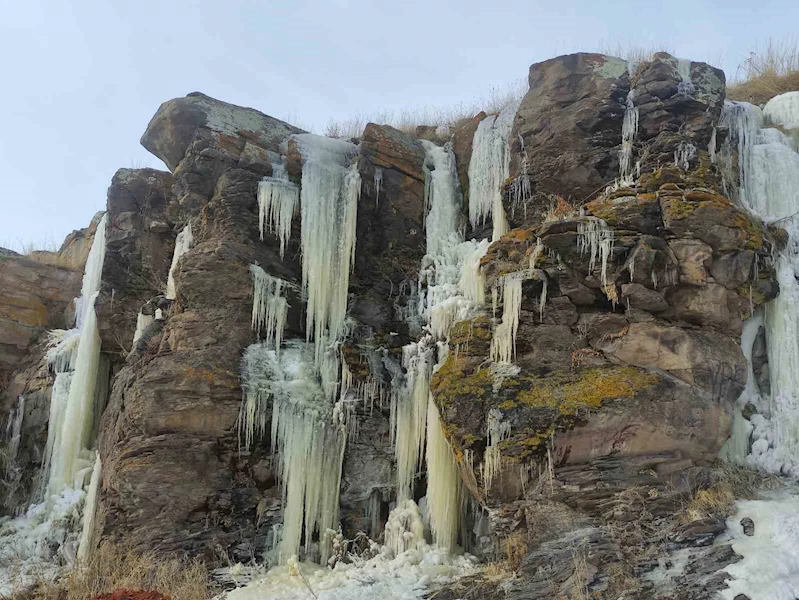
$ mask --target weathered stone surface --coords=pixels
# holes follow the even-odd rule
[[[621,142],[621,128],[629,82],[626,61],[597,54],[578,53],[559,57],[532,65],[528,77],[530,90],[522,101],[514,122],[510,143],[512,152],[511,177],[522,175],[523,152],[520,140],[524,143],[527,168],[535,193],[525,204],[526,211],[521,207],[507,206],[512,226],[533,223],[547,207],[546,194],[555,194],[577,203],[583,202],[618,175],[618,148]]]
[[[80,294],[82,272],[61,267],[47,265],[15,253],[1,253],[0,258],[0,382],[8,381],[10,375],[26,356],[30,348],[45,329],[70,327],[74,314],[71,308],[73,299]]]
[[[655,312],[659,312],[667,309],[669,305],[660,293],[649,289],[637,283],[631,283],[621,285],[622,296],[627,302],[627,306],[639,308],[646,311]]]
[[[669,294],[669,304],[674,308],[674,317],[692,324],[714,326],[727,330],[733,334],[740,334],[741,328],[741,314],[740,299],[738,295],[715,283],[709,283],[705,286],[682,286]]]
[[[125,355],[130,351],[139,309],[151,298],[165,292],[174,246],[174,223],[170,223],[170,205],[173,201],[172,191],[173,177],[168,173],[151,169],[120,169],[114,176],[108,190],[107,203],[106,253],[103,268],[103,288],[95,304],[104,352]]]
[[[43,251],[33,251],[28,255],[38,262],[79,271],[83,271],[93,240],[97,225],[102,217],[103,213],[99,211],[93,218],[88,227],[74,231],[67,236],[57,252]]]
[[[711,248],[706,244],[697,240],[689,239],[677,239],[669,241],[669,246],[679,262],[680,272],[680,282],[685,284],[704,285],[708,279],[708,267],[712,260],[713,253]]]

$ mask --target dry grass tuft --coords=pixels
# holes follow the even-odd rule
[[[709,518],[725,518],[735,513],[735,501],[740,500],[747,500],[756,499],[762,490],[775,489],[781,485],[779,478],[772,475],[768,475],[739,466],[724,463],[716,474],[714,480],[708,488],[699,490],[687,504],[681,516],[681,520],[688,522]]]
[[[207,600],[218,592],[210,578],[205,565],[201,560],[161,556],[152,551],[140,552],[129,547],[104,543],[88,559],[55,583],[44,581],[27,591],[14,596],[11,600],[86,600],[121,589],[157,591],[173,600]]]
[[[357,138],[361,136],[367,124],[371,122],[379,124],[389,125],[411,135],[416,135],[418,127],[434,128],[437,132],[436,141],[443,141],[449,138],[450,132],[461,123],[472,118],[481,111],[491,114],[500,112],[503,108],[521,100],[527,90],[527,83],[524,78],[504,86],[492,87],[484,97],[470,102],[447,106],[427,106],[417,109],[405,109],[399,112],[385,111],[378,111],[370,113],[360,112],[348,119],[342,120],[331,119],[325,128],[324,135],[337,138]]]
[[[799,39],[795,38],[770,39],[764,49],[755,48],[739,68],[727,88],[727,97],[733,100],[746,101],[755,104],[763,104],[775,96],[791,91],[799,91]]]
[[[665,52],[674,55],[674,50],[666,44],[655,43],[645,46],[628,43],[620,42],[611,43],[607,42],[601,42],[597,52],[608,56],[618,57],[631,63],[638,64],[645,62],[650,61],[655,54],[661,52]]]

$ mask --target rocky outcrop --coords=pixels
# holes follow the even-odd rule
[[[104,351],[125,356],[130,351],[140,308],[153,297],[165,291],[174,247],[174,223],[170,221],[170,209],[174,204],[172,192],[173,180],[171,174],[151,169],[121,169],[113,176],[107,197],[106,253],[103,268],[103,288],[95,304]]]
[[[506,207],[511,225],[535,222],[549,206],[551,196],[557,195],[576,205],[584,202],[618,176],[618,152],[621,142],[622,123],[629,86],[628,65],[623,60],[598,54],[579,53],[555,58],[531,66],[528,77],[529,91],[522,101],[515,119],[510,140],[512,158],[510,175],[514,178],[527,174],[531,179],[532,197],[508,201]]]
[[[79,295],[82,273],[76,270],[45,264],[9,251],[3,251],[0,255],[0,382],[7,382],[18,365],[24,360],[42,332],[50,328],[62,328],[71,326],[74,315],[72,300]]]

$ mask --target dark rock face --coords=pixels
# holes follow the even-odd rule
[[[139,311],[143,304],[165,290],[174,246],[174,224],[169,221],[169,209],[173,199],[172,192],[173,180],[171,174],[151,169],[120,169],[114,176],[108,191],[108,219],[106,233],[106,253],[103,268],[103,289],[95,304],[104,352],[125,355],[130,351]]]
[[[618,175],[618,149],[621,143],[622,122],[629,83],[626,61],[598,54],[579,53],[555,58],[531,66],[528,79],[530,90],[523,100],[515,119],[510,141],[512,156],[510,176],[516,178],[524,172],[524,161],[534,189],[533,196],[517,207],[511,201],[506,207],[512,227],[532,223],[548,207],[547,195],[560,195],[575,205],[584,202]]]

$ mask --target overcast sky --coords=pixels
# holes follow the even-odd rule
[[[356,113],[454,104],[485,95],[488,89],[525,77],[529,64],[565,53],[631,45],[665,45],[680,57],[711,62],[731,73],[756,44],[795,33],[799,18],[797,0],[688,0],[621,2],[531,0],[480,2],[468,0],[333,0],[316,2],[299,0],[219,0],[190,2],[186,0],[0,0],[0,53],[2,57],[0,109],[0,246],[59,245],[67,232],[86,226],[95,212],[104,208],[106,190],[116,168],[163,165],[139,146],[138,139],[161,102],[196,90],[235,104],[246,105],[321,133],[330,118],[344,119]]]

